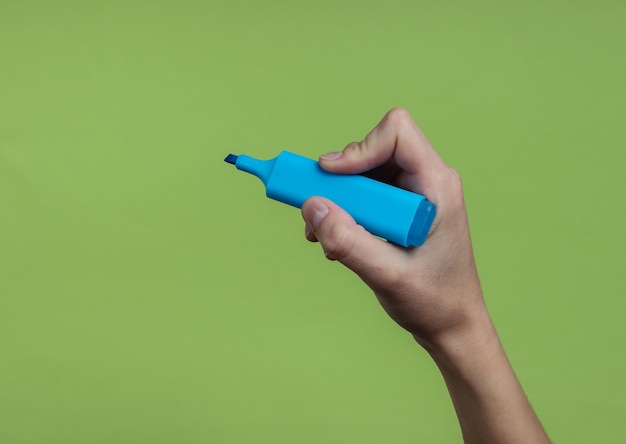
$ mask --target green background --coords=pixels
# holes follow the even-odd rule
[[[626,5],[622,0],[501,2],[495,1],[161,1],[42,2],[1,0],[0,5],[0,443],[355,443],[460,442],[461,436],[441,377],[425,352],[387,318],[365,286],[339,264],[325,261],[318,245],[306,243],[299,211],[266,199],[259,181],[222,162],[229,151],[269,158],[285,148],[313,157],[362,138],[391,106],[407,107],[447,163],[463,174],[475,250],[488,305],[514,367],[549,434],[557,443],[624,442],[626,406],[625,314],[624,156]]]

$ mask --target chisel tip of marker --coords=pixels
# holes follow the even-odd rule
[[[238,157],[237,155],[232,154],[228,154],[228,156],[224,159],[225,161],[226,162],[234,165],[235,164]]]

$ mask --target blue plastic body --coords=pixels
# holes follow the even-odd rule
[[[261,160],[244,155],[229,157],[238,169],[256,175],[265,184],[267,197],[300,208],[305,200],[313,196],[322,196],[334,202],[350,214],[356,222],[373,234],[405,247],[422,245],[426,239],[436,212],[435,206],[421,195],[380,182],[360,175],[347,175],[330,173],[322,169],[316,161],[284,150],[275,159]]]

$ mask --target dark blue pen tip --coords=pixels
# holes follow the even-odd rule
[[[234,165],[235,164],[238,157],[239,156],[232,154],[230,154],[224,159],[225,161],[226,162]]]

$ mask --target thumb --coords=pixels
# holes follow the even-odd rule
[[[398,247],[388,243],[372,235],[354,221],[352,217],[340,207],[329,200],[321,197],[312,197],[305,202],[302,207],[302,215],[315,238],[319,241],[328,260],[337,260],[356,273],[367,282],[386,280],[393,271],[399,269],[393,265],[398,263]]]

